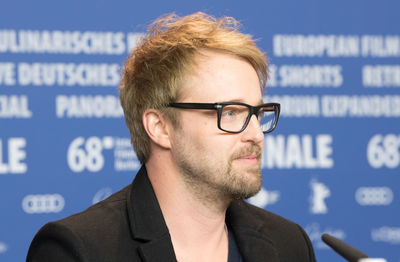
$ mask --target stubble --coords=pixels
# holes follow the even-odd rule
[[[253,196],[260,190],[262,182],[261,169],[261,156],[262,150],[260,146],[254,144],[245,147],[232,154],[228,160],[224,161],[210,155],[206,151],[199,148],[194,148],[183,144],[184,139],[180,139],[178,145],[179,150],[177,150],[176,155],[177,164],[184,181],[188,188],[196,195],[198,199],[209,202],[215,201],[220,198],[232,200],[237,199],[245,199]],[[250,155],[257,155],[257,165],[249,165],[241,163],[236,159]]]

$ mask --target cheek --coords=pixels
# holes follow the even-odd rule
[[[217,119],[206,117],[198,117],[194,118],[193,116],[186,115],[183,120],[182,131],[186,139],[191,140],[186,143],[190,151],[203,158],[213,162],[228,162],[230,158],[235,151],[235,149],[238,145],[240,140],[239,136],[226,133],[217,128]]]
[[[194,117],[188,120],[186,126],[188,128],[184,130],[189,133],[195,138],[201,139],[205,140],[212,136],[217,132],[214,128],[213,121],[204,117]],[[215,128],[217,128],[217,123],[215,123]]]
[[[210,157],[208,158],[213,157],[220,162],[220,164],[228,163],[228,162],[235,151],[235,149],[237,145],[235,137],[228,134],[223,133],[223,134],[219,133],[219,134],[212,136],[209,137],[205,142],[208,149],[207,155],[208,153]]]
[[[196,128],[195,132],[200,136],[207,137],[215,135],[219,130],[217,126],[217,121],[211,121],[215,119],[210,119],[204,118],[206,119],[198,119],[194,124]]]
[[[180,123],[181,121],[181,129],[188,134],[195,136],[210,134],[217,132],[218,129],[217,124],[217,120],[210,117],[207,117],[197,113],[198,112],[183,112],[181,116]]]

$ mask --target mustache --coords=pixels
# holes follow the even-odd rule
[[[260,146],[258,145],[252,145],[247,147],[246,147],[239,150],[232,155],[231,160],[250,155],[256,155],[257,159],[260,160],[262,154],[262,150]]]

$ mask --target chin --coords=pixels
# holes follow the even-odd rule
[[[261,177],[255,177],[254,174],[250,182],[248,179],[247,181],[243,181],[239,186],[240,187],[231,188],[231,194],[233,199],[247,199],[255,195],[260,191],[262,182],[260,178]]]
[[[255,195],[260,191],[262,183],[261,169],[261,165],[232,165],[231,167],[232,169],[228,172],[230,179],[226,180],[225,189],[224,191],[234,199],[246,199],[251,197]]]

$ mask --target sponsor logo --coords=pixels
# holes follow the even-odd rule
[[[92,202],[92,204],[95,204],[109,197],[112,193],[112,189],[108,187],[107,187],[100,189],[94,196]]]
[[[5,253],[8,249],[8,247],[4,242],[0,242],[0,254]]]
[[[392,203],[393,199],[393,193],[391,189],[387,187],[361,187],[359,188],[358,188],[355,194],[355,198],[359,205],[366,206],[368,205],[370,206],[377,205],[389,205]]]
[[[278,191],[273,191],[267,190],[262,187],[260,191],[254,196],[248,199],[248,202],[252,204],[261,208],[265,208],[268,205],[274,204],[279,200],[280,196],[280,192]]]
[[[316,180],[311,180],[310,185],[312,191],[309,199],[310,201],[310,212],[313,214],[324,214],[328,213],[328,209],[324,199],[328,198],[331,195],[330,190],[326,185]]]
[[[380,228],[372,229],[371,232],[371,239],[376,242],[385,242],[394,245],[400,245],[400,228],[398,227],[391,227],[385,226]]]
[[[29,214],[52,213],[57,213],[62,211],[65,205],[65,201],[63,197],[59,194],[45,194],[41,195],[37,194],[39,195],[29,195],[25,196],[22,202],[22,207],[25,212]]]
[[[341,229],[337,229],[329,227],[322,229],[319,223],[312,223],[308,225],[304,228],[315,248],[320,249],[326,249],[330,248],[321,240],[321,235],[325,233],[329,234],[339,239],[344,240],[346,236],[346,235],[345,231]]]

